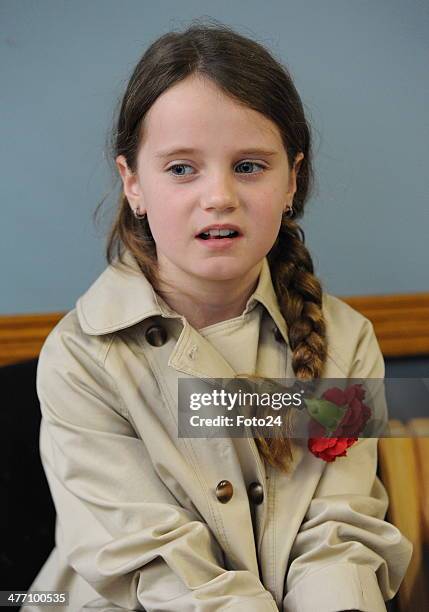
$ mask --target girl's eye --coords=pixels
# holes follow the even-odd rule
[[[173,169],[178,169],[176,168],[182,169],[186,167],[191,168],[191,166],[187,164],[175,164],[166,170],[170,173]],[[187,175],[183,172],[178,173],[180,174],[174,174],[173,172],[173,176],[181,177]]]
[[[186,172],[183,171],[184,168],[192,168],[192,166],[185,164],[175,164],[166,170],[170,173],[174,169],[178,169],[182,170],[177,174],[173,172],[173,176],[178,177],[186,176]],[[253,166],[258,166],[264,170],[266,167],[261,164],[250,161],[244,161],[237,165],[240,166],[249,168]],[[245,171],[246,172],[239,172],[239,174],[257,174],[257,173]]]
[[[263,169],[261,170],[265,170],[265,166],[264,166],[261,164],[255,162],[249,161],[244,161],[240,163],[239,166],[245,167],[247,166],[248,168],[252,166],[260,166],[258,167]],[[255,173],[249,172],[244,172],[244,174],[253,174]]]

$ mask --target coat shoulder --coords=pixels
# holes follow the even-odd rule
[[[37,392],[41,403],[42,415],[50,414],[49,419],[55,413],[56,417],[70,418],[72,412],[78,414],[80,410],[92,403],[96,396],[106,405],[114,407],[115,411],[124,416],[128,413],[118,393],[116,382],[106,366],[106,360],[114,335],[93,336],[85,333],[82,329],[75,308],[67,313],[54,327],[47,336],[40,352],[37,366],[36,383]],[[72,410],[69,399],[73,397],[79,400],[73,402]]]
[[[353,308],[343,300],[333,295],[323,291],[322,307],[327,323],[331,325],[335,325],[344,329],[360,329],[367,324],[372,325],[369,319]]]
[[[349,376],[358,352],[366,339],[372,342],[377,343],[373,326],[370,320],[345,302],[339,298],[331,294],[324,292],[322,302],[322,308],[326,326],[326,332],[328,343],[328,356],[336,365],[344,375]]]
[[[84,332],[81,326],[76,307],[65,314],[51,330],[43,343],[39,356],[39,362],[46,359],[50,356],[56,355],[57,358],[68,353],[79,354],[82,360],[87,359],[103,365],[105,359],[112,339],[112,335],[108,334],[100,336],[90,335]]]

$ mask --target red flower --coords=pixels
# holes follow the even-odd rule
[[[361,401],[365,398],[365,389],[358,383],[347,388],[344,392],[337,388],[328,389],[321,397],[336,404],[342,406],[348,405],[346,412],[337,429],[333,432],[333,436],[340,437],[352,437],[356,436],[364,429],[367,422],[371,416],[371,411],[369,407]]]
[[[323,393],[322,398],[331,402],[339,406],[348,406],[341,421],[336,429],[332,433],[332,438],[314,436],[322,436],[325,432],[324,428],[318,423],[313,420],[310,424],[310,432],[311,436],[308,441],[308,448],[314,455],[326,461],[330,462],[335,460],[337,456],[347,456],[346,449],[358,440],[357,436],[364,428],[371,415],[371,411],[369,407],[361,401],[365,398],[365,390],[361,384],[356,384],[349,387],[343,391],[336,387],[329,389]]]
[[[346,456],[347,454],[346,449],[356,442],[359,438],[309,438],[308,445],[309,450],[317,457],[329,462],[333,461],[339,456]]]

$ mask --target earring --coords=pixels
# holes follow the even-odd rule
[[[293,205],[286,207],[283,214],[287,217],[292,217],[294,213],[293,209]]]
[[[146,213],[139,213],[139,206],[137,206],[133,211],[135,218],[139,220],[143,219],[146,215]]]

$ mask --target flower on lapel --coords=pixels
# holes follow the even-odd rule
[[[361,384],[355,384],[348,387],[343,391],[337,387],[333,387],[324,392],[320,399],[308,399],[304,400],[311,418],[309,428],[308,448],[315,456],[332,463],[338,456],[346,456],[348,448],[358,440],[358,435],[365,427],[371,415],[371,410],[363,401],[365,397],[365,390]]]
[[[309,438],[308,443],[308,448],[315,456],[328,462],[332,462],[338,457],[347,455],[346,449],[356,442],[359,438],[338,438],[334,437],[332,438]]]

